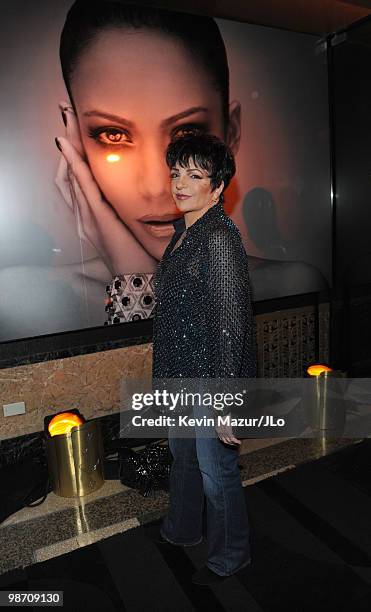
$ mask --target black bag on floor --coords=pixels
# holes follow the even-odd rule
[[[13,514],[24,507],[32,507],[37,506],[44,502],[48,494],[52,489],[49,479],[47,467],[41,464],[37,458],[29,458],[17,464],[6,466],[0,469],[0,523]]]
[[[168,490],[169,486],[169,477],[172,458],[169,448],[156,442],[146,445],[145,449],[135,450],[128,447],[123,444],[118,450],[119,460],[106,460],[104,468],[106,479],[119,479],[121,483],[127,486],[138,490],[143,496],[147,497],[152,491],[157,489]]]
[[[122,484],[136,489],[145,497],[149,495],[153,489],[163,489],[167,490],[169,486],[169,476],[172,457],[168,446],[163,446],[157,443],[147,445],[144,449],[135,451],[134,449],[122,448],[119,451],[120,469],[120,480]]]

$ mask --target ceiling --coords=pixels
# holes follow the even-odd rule
[[[271,26],[300,32],[304,32],[323,36],[331,32],[335,32],[364,17],[371,14],[371,0],[135,0],[135,3],[198,14],[205,14],[219,18],[223,18],[263,25]]]

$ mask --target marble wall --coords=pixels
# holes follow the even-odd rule
[[[151,377],[152,355],[152,344],[148,343],[105,351],[7,368],[0,370],[0,407],[5,404],[21,401],[26,403],[26,414],[4,417],[2,408],[0,412],[0,439],[5,439],[43,430],[45,416],[77,407],[85,418],[101,417],[120,410],[120,389],[122,378],[147,378]]]

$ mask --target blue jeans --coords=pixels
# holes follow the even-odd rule
[[[195,426],[195,437],[176,437],[180,430],[169,426],[169,446],[173,459],[170,475],[170,507],[161,527],[161,535],[171,543],[184,546],[195,545],[202,541],[202,520],[204,497],[206,498],[207,540],[208,549],[207,566],[218,575],[231,575],[250,562],[249,526],[245,496],[237,463],[238,455],[238,448],[225,444],[219,440],[213,426],[200,427]],[[195,418],[201,415],[213,416],[208,407],[196,406],[193,410]],[[207,427],[212,437],[202,435]]]

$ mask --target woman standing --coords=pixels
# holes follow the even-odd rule
[[[158,267],[155,280],[156,300],[153,343],[153,379],[212,379],[243,378],[255,376],[253,326],[247,256],[238,229],[223,209],[223,193],[235,172],[235,163],[230,149],[214,135],[200,133],[185,135],[174,139],[167,148],[166,161],[171,173],[171,192],[177,207],[184,216],[174,222],[175,232]],[[212,436],[201,436],[199,431],[193,438],[176,438],[169,427],[169,445],[173,458],[170,479],[170,508],[161,528],[161,535],[164,541],[179,545],[193,545],[202,541],[202,518],[204,495],[207,503],[207,525],[208,557],[206,566],[192,577],[196,584],[207,584],[221,580],[250,563],[249,530],[247,512],[237,461],[239,440],[234,436],[231,427],[215,427]],[[208,414],[208,409],[201,405],[194,408],[196,416]]]

